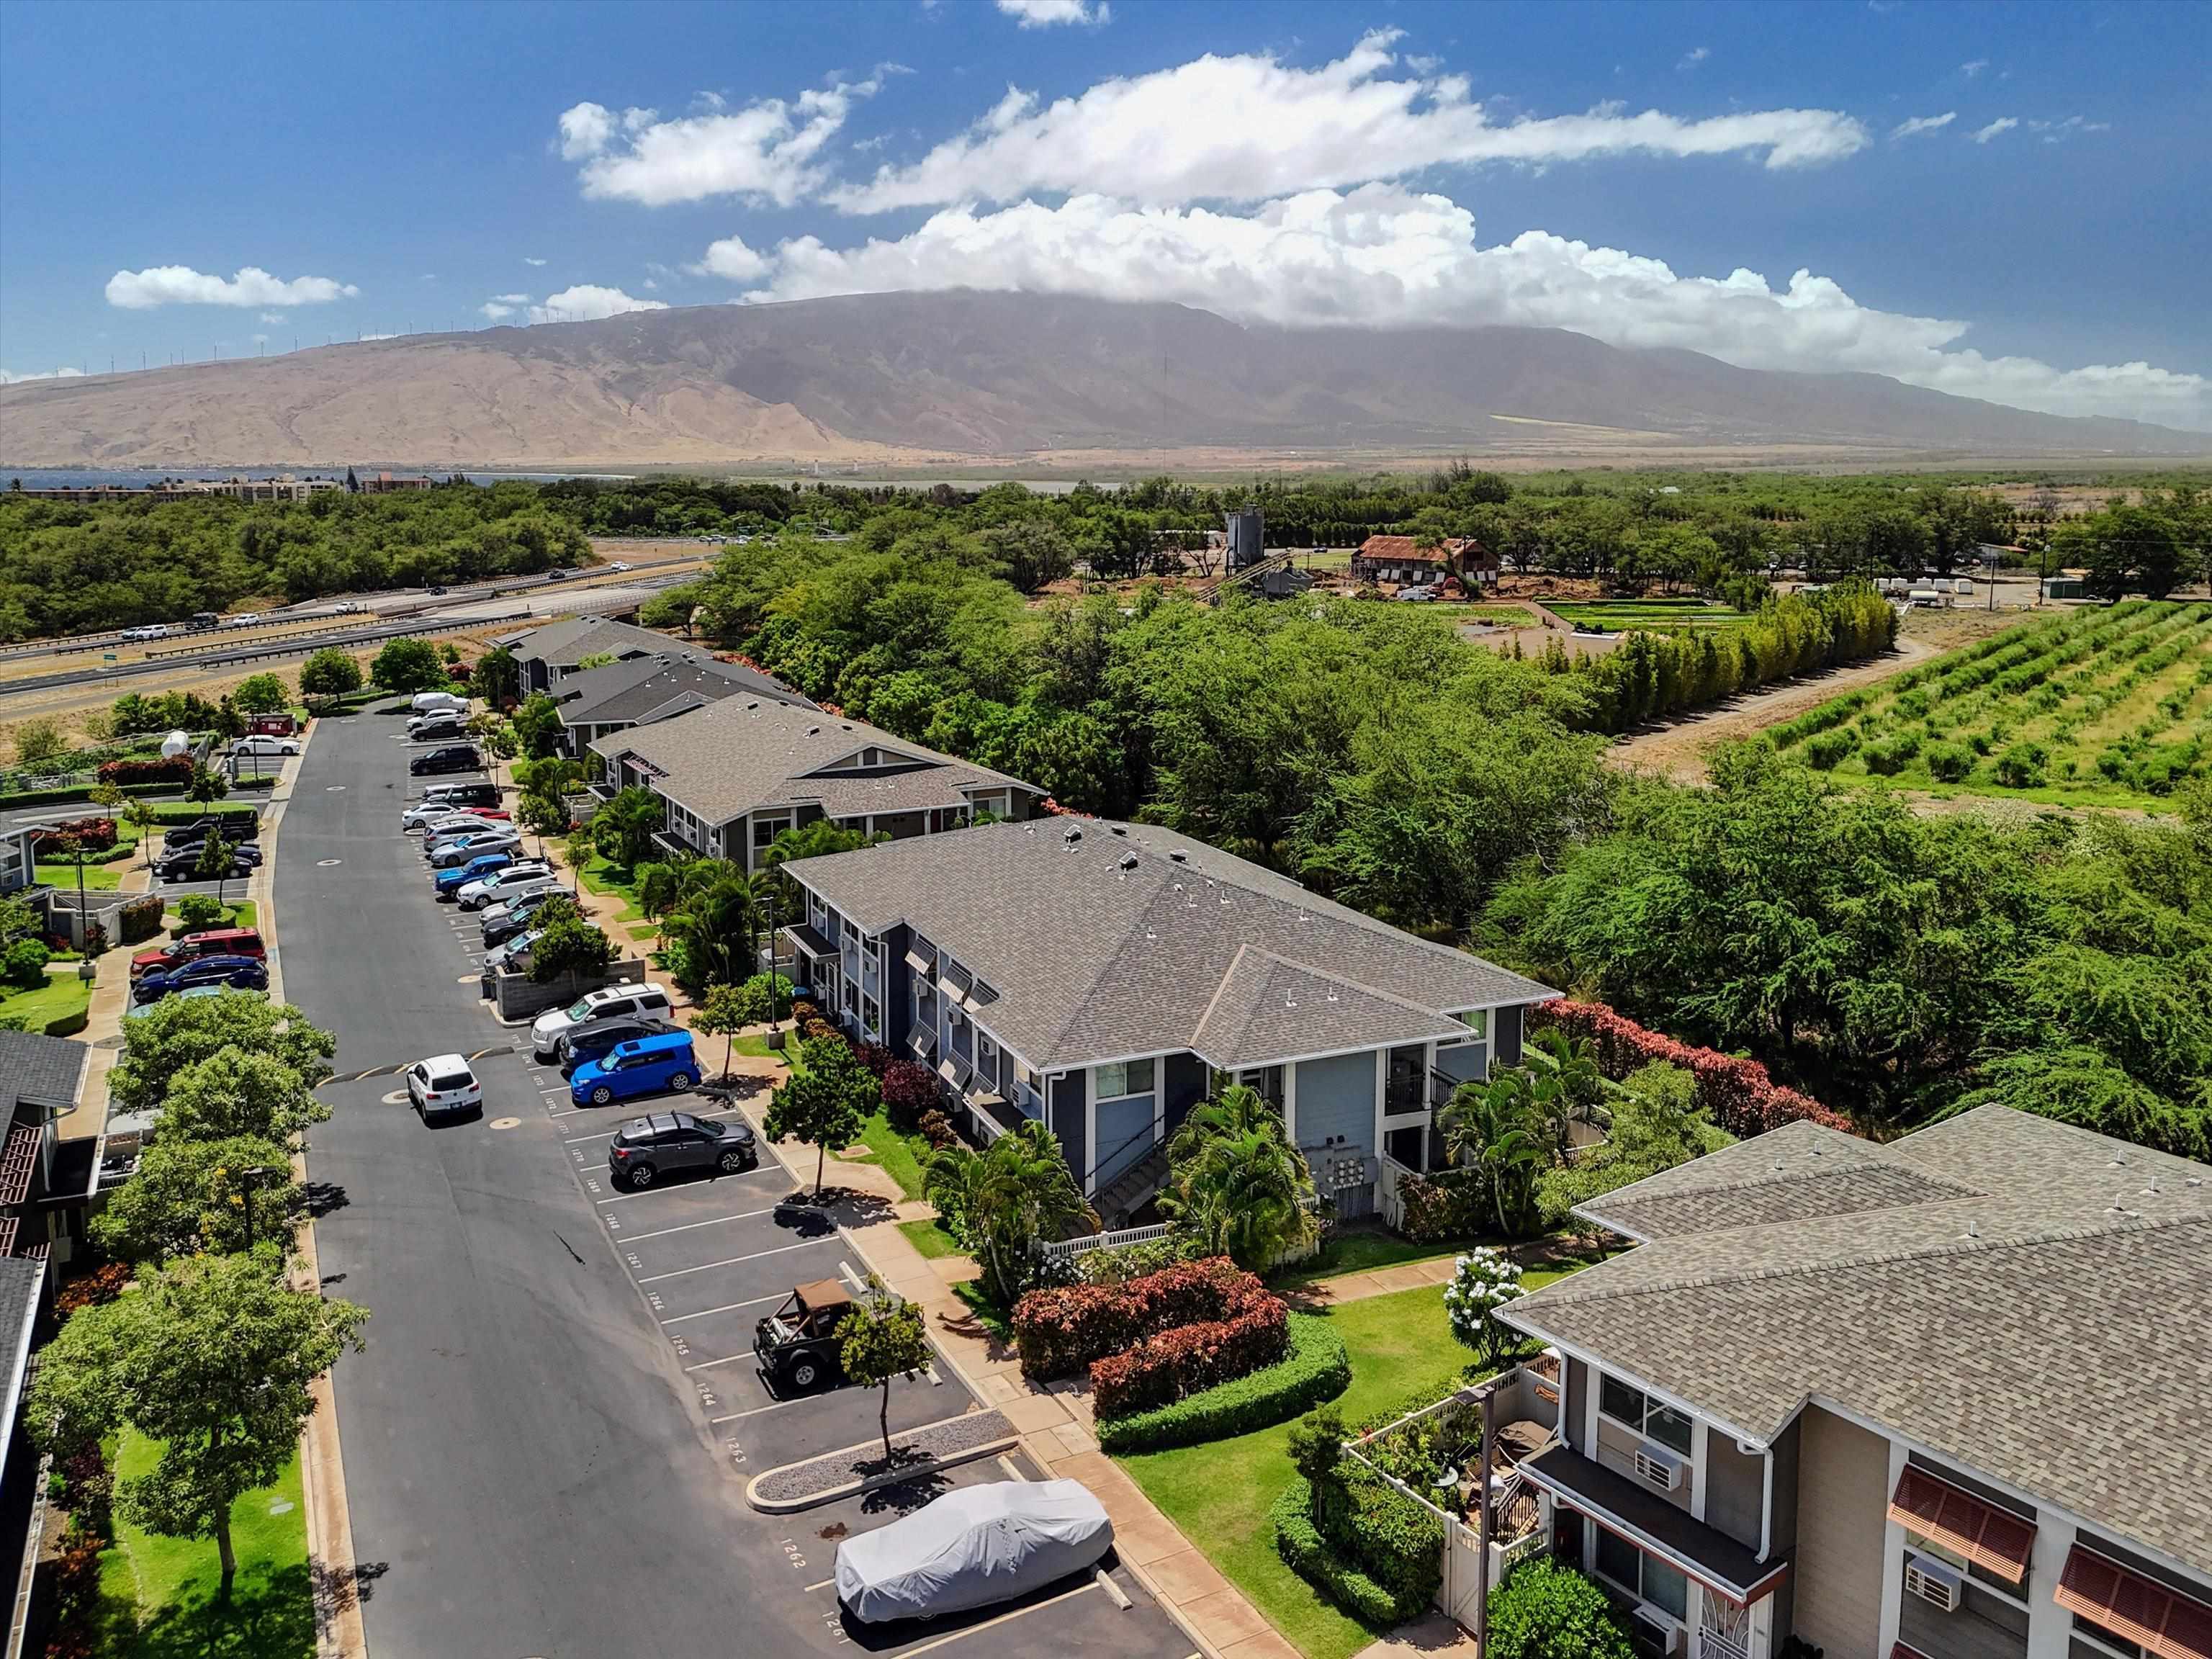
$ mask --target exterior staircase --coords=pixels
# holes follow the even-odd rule
[[[1170,1172],[1170,1162],[1164,1145],[1156,1145],[1142,1158],[1120,1174],[1094,1197],[1093,1206],[1108,1230],[1127,1225],[1127,1218],[1166,1185]]]

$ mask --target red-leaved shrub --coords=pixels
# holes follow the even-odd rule
[[[74,819],[44,827],[31,838],[34,855],[50,851],[62,855],[61,837],[74,836],[82,850],[88,853],[104,852],[113,849],[117,840],[117,824],[112,817],[94,816]]]
[[[1186,1327],[1217,1325],[1235,1320],[1264,1301],[1276,1301],[1256,1279],[1223,1257],[1172,1267],[1115,1285],[1081,1285],[1033,1290],[1017,1302],[1012,1322],[1024,1374],[1038,1381],[1071,1376],[1109,1356],[1121,1354],[1160,1334]]]
[[[1182,1326],[1151,1335],[1125,1352],[1097,1359],[1090,1365],[1093,1409],[1099,1419],[1110,1419],[1169,1405],[1192,1393],[1241,1377],[1284,1359],[1288,1348],[1287,1309],[1280,1298],[1261,1291],[1231,1319]]]
[[[928,1068],[912,1060],[892,1060],[880,1074],[880,1095],[888,1120],[902,1132],[913,1132],[925,1115],[937,1107],[939,1096],[937,1075]]]
[[[1690,1072],[1695,1079],[1697,1103],[1716,1126],[1741,1139],[1794,1121],[1810,1121],[1849,1134],[1857,1133],[1848,1120],[1810,1097],[1776,1083],[1760,1062],[1686,1043],[1638,1024],[1605,1005],[1561,1000],[1540,1006],[1535,1018],[1591,1041],[1601,1071],[1616,1081],[1650,1061],[1666,1061]]]
[[[119,786],[172,782],[189,783],[192,774],[192,763],[188,756],[155,759],[118,760],[104,763],[96,769],[98,781]]]

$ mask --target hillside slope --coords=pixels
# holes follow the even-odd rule
[[[854,296],[761,307],[714,306],[629,314],[604,320],[341,344],[270,358],[0,386],[0,461],[18,465],[331,465],[360,459],[470,466],[1009,459],[1045,451],[1464,449],[1473,453],[1523,440],[1532,422],[1603,429],[1597,436],[1668,445],[1817,444],[2020,454],[2203,454],[2212,438],[2124,421],[2064,419],[1926,391],[1875,375],[1754,372],[1685,350],[1626,350],[1560,330],[1287,330],[1238,325],[1187,307],[963,291]]]

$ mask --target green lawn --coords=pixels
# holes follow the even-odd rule
[[[295,1456],[270,1488],[243,1496],[234,1508],[231,1529],[240,1569],[228,1607],[216,1602],[220,1566],[215,1542],[154,1536],[118,1520],[115,1543],[102,1557],[103,1638],[97,1651],[118,1659],[313,1659],[317,1646],[300,1471]],[[143,1474],[154,1466],[154,1443],[126,1433],[115,1452],[118,1475]]]
[[[581,872],[582,884],[597,895],[621,896],[625,903],[616,919],[623,923],[646,921],[629,869],[611,864],[603,857],[595,854]]]
[[[936,1218],[897,1223],[898,1229],[925,1258],[937,1259],[963,1255],[962,1246]]]
[[[866,1120],[858,1140],[875,1153],[875,1161],[893,1176],[905,1199],[915,1200],[922,1197],[921,1161],[928,1156],[927,1143],[918,1135],[901,1133],[891,1126],[880,1110]]]
[[[1291,1479],[1287,1424],[1227,1441],[1124,1457],[1119,1461],[1164,1513],[1309,1659],[1347,1659],[1380,1635],[1343,1613],[1283,1564],[1275,1551],[1267,1511]],[[1348,1424],[1395,1405],[1419,1390],[1442,1390],[1469,1372],[1472,1355],[1450,1336],[1440,1286],[1422,1288],[1341,1304],[1326,1312],[1345,1342],[1352,1364],[1352,1385],[1337,1402]],[[1523,1280],[1532,1291],[1561,1275],[1532,1271]]]
[[[256,902],[250,900],[230,901],[225,907],[228,914],[228,920],[217,926],[246,928],[258,926],[258,908]],[[181,923],[173,909],[165,915],[164,922],[173,933],[180,936]]]
[[[38,880],[58,889],[75,890],[79,884],[78,866],[73,862],[55,862],[41,860],[35,866]],[[88,861],[82,866],[82,886],[87,890],[115,890],[123,871],[120,866]]]
[[[1468,1246],[1419,1243],[1382,1232],[1352,1232],[1334,1237],[1316,1257],[1288,1268],[1269,1280],[1276,1289],[1303,1287],[1324,1278],[1455,1255]]]
[[[91,990],[78,979],[73,966],[60,972],[50,972],[43,988],[0,994],[0,1018],[22,1020],[25,1030],[41,1033],[58,1022],[73,1019],[81,1022],[88,1009]]]
[[[951,1286],[953,1295],[969,1309],[980,1324],[1001,1343],[1011,1346],[1014,1340],[1009,1313],[990,1300],[984,1291],[981,1280],[969,1280]]]

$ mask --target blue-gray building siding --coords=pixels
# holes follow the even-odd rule
[[[1497,1009],[1492,1017],[1498,1062],[1501,1066],[1516,1066],[1522,1059],[1523,1029],[1525,1009],[1520,1004]]]
[[[1186,1119],[1192,1107],[1207,1097],[1211,1069],[1196,1055],[1187,1052],[1169,1056],[1164,1062],[1164,1132],[1171,1138]]]
[[[1049,1080],[1050,1108],[1048,1125],[1060,1141],[1064,1156],[1079,1186],[1083,1185],[1087,1171],[1087,1073],[1079,1071]]]

